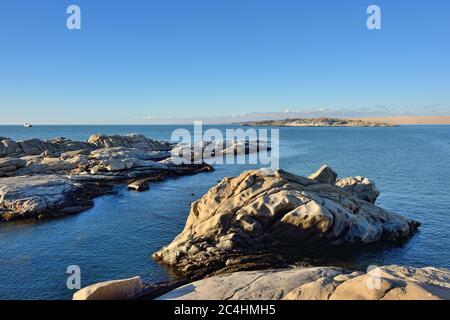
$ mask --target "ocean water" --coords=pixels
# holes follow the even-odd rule
[[[94,208],[76,215],[38,223],[32,222],[17,222],[0,224],[0,299],[70,299],[73,292],[66,287],[68,265],[78,265],[81,269],[82,287],[100,281],[139,275],[147,282],[166,280],[171,276],[164,268],[151,260],[151,254],[162,246],[170,242],[182,229],[189,211],[190,203],[201,197],[209,188],[226,176],[235,176],[244,170],[259,167],[256,165],[219,165],[214,172],[179,178],[152,184],[149,192],[137,193],[126,191],[124,186],[117,186],[117,194],[96,198]],[[373,179],[382,192],[377,205],[423,222],[420,230],[412,239],[400,245],[385,247],[367,247],[360,252],[333,258],[326,263],[348,265],[361,270],[371,264],[379,265],[392,264],[416,266],[433,266],[450,268],[450,138],[450,126],[404,126],[395,128],[280,128],[280,163],[282,168],[301,175],[308,175],[324,164],[330,165],[341,177],[363,175]],[[15,139],[64,137],[83,140],[93,133],[116,134],[141,133],[152,138],[169,140],[176,126],[38,126],[28,129],[18,126],[0,126],[0,135]]]

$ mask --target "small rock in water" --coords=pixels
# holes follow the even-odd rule
[[[128,187],[129,190],[140,191],[145,191],[149,189],[149,181],[148,179],[145,179],[141,180],[137,180],[129,184]]]

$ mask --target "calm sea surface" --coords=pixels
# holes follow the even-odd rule
[[[169,275],[163,268],[151,260],[152,253],[172,240],[182,229],[189,211],[190,203],[202,196],[209,188],[226,176],[235,176],[244,170],[256,167],[247,165],[216,165],[216,171],[152,184],[150,191],[143,193],[127,192],[123,186],[117,188],[119,194],[97,198],[95,207],[80,214],[40,223],[23,222],[0,224],[0,299],[68,299],[74,293],[66,288],[66,270],[69,265],[79,265],[82,273],[82,287],[96,282],[139,275],[148,282],[168,279]],[[388,248],[370,248],[355,256],[342,257],[336,262],[363,268],[370,264],[396,264],[400,265],[450,267],[450,126],[403,126],[398,128],[281,128],[280,133],[280,162],[283,169],[302,175],[308,175],[324,164],[328,164],[337,171],[340,177],[362,175],[373,178],[382,193],[377,205],[423,222],[420,231],[409,241],[402,245]],[[18,126],[0,126],[0,136],[16,139],[64,137],[85,140],[92,133],[115,134],[141,133],[151,138],[169,140],[175,126],[38,126],[28,129]]]

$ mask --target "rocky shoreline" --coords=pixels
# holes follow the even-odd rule
[[[175,282],[151,285],[145,285],[139,277],[104,282],[91,285],[76,292],[73,297],[74,300],[120,300],[124,299],[165,300],[217,300],[221,301],[230,300],[450,300],[450,269],[428,267],[420,268],[391,265],[382,267],[374,266],[365,272],[336,267],[290,267],[278,269],[271,268],[263,270],[234,272],[211,276],[197,281],[180,280]]]
[[[128,184],[130,190],[145,191],[151,181],[158,181],[170,178],[210,171],[214,168],[205,162],[195,163],[191,161],[184,162],[174,161],[171,152],[192,152],[192,157],[197,156],[194,152],[202,152],[211,144],[205,141],[200,145],[177,145],[164,141],[153,140],[141,135],[134,134],[126,136],[93,135],[85,142],[59,138],[44,141],[37,139],[16,142],[7,138],[0,137],[0,222],[27,219],[43,219],[81,212],[92,207],[94,198],[114,191],[114,186],[120,184]],[[263,143],[244,141],[229,145],[223,142],[220,149],[222,155],[249,152],[257,149]],[[248,147],[253,143],[256,148]]]
[[[352,250],[358,247],[363,248],[372,243],[398,243],[412,236],[419,227],[420,223],[376,206],[375,202],[380,193],[372,180],[362,177],[337,178],[337,174],[330,168],[325,166],[307,178],[280,170],[260,170],[244,172],[238,177],[224,179],[193,204],[184,229],[169,245],[154,253],[153,258],[177,273],[179,280],[171,283],[144,285],[140,279],[134,278],[95,284],[81,290],[74,295],[74,299],[119,299],[124,298],[155,299],[180,299],[193,300],[202,299],[307,300],[362,299],[366,300],[417,299],[450,299],[450,269],[422,268],[393,266],[373,267],[367,273],[333,266],[303,266],[290,264],[294,254],[305,257],[312,251],[324,255],[341,248]],[[118,283],[125,284],[126,297],[118,288]]]
[[[320,118],[298,118],[279,120],[270,120],[254,121],[237,123],[243,126],[269,126],[292,127],[397,127],[398,125],[392,123],[384,122],[366,121],[353,119],[329,118],[324,117]]]
[[[281,170],[263,169],[243,172],[239,177],[225,178],[192,205],[184,230],[169,244],[153,254],[153,258],[171,270],[179,278],[175,282],[145,285],[139,277],[96,284],[87,287],[74,294],[75,299],[295,299],[450,299],[450,271],[445,269],[386,266],[367,273],[334,266],[315,266],[297,263],[311,254],[326,255],[334,251],[364,249],[368,244],[383,243],[397,244],[413,235],[421,223],[376,206],[376,201],[380,193],[373,181],[364,177],[350,177],[338,179],[336,172],[326,165],[308,177],[303,177]],[[117,186],[124,185],[130,190],[145,191],[153,181],[214,170],[208,163],[176,162],[172,155],[188,152],[192,160],[212,143],[204,142],[199,145],[176,145],[163,141],[152,140],[140,135],[118,136],[94,135],[84,142],[60,138],[44,141],[36,139],[18,142],[0,137],[0,223],[23,219],[46,219],[80,212],[92,207],[94,197],[114,192]],[[235,154],[259,149],[263,142],[255,141],[256,147],[250,148],[249,142],[238,142],[234,145],[222,144],[220,155]],[[379,285],[374,289],[366,285],[375,279]]]

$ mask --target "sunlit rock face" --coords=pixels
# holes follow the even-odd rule
[[[419,223],[383,209],[368,201],[361,200],[357,193],[330,183],[321,183],[315,180],[295,175],[282,170],[258,170],[245,172],[237,177],[224,179],[193,204],[184,229],[170,244],[154,254],[154,258],[171,267],[181,274],[191,275],[197,272],[207,273],[238,264],[274,264],[274,256],[289,251],[300,255],[304,252],[342,246],[362,245],[382,241],[398,241],[408,237],[418,228]],[[269,254],[266,260],[264,254]]]
[[[450,300],[450,273],[449,269],[403,267],[394,265],[375,268],[366,273],[333,267],[294,268],[283,270],[271,270],[243,272],[215,276],[180,287],[158,298],[160,300],[433,300]]]

